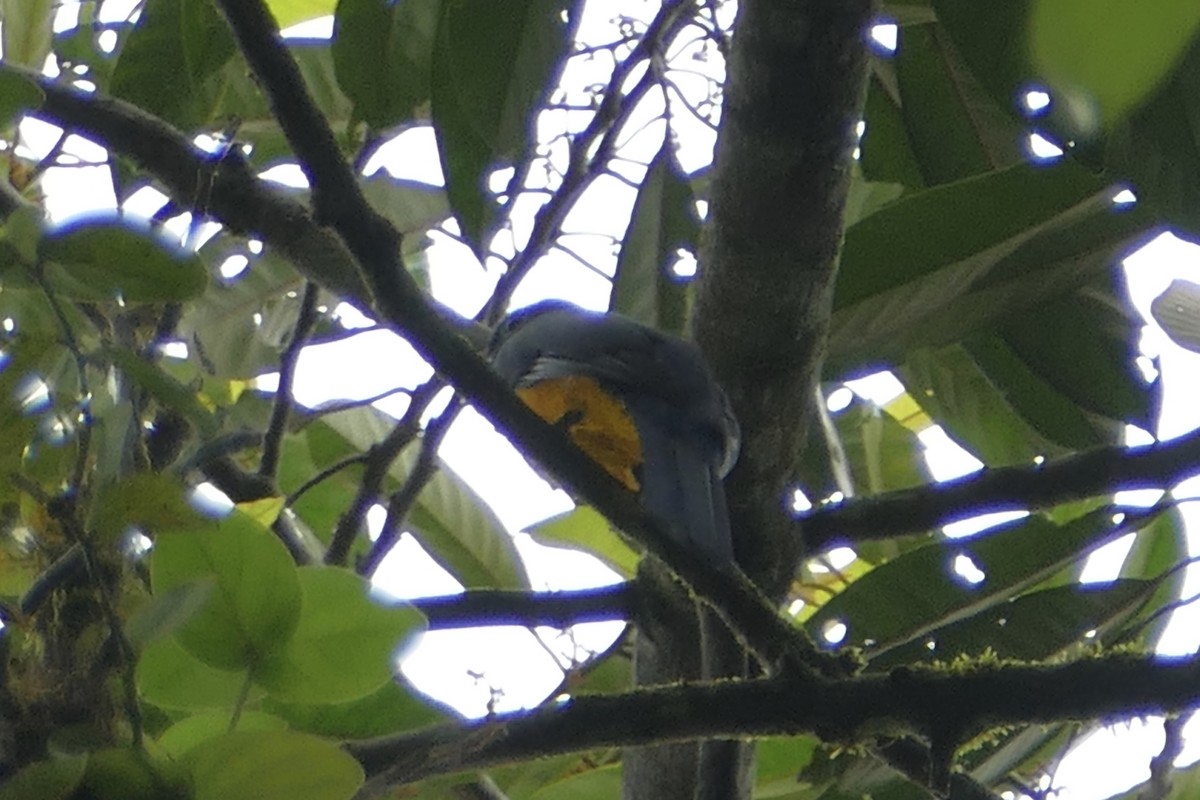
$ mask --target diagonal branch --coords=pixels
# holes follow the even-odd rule
[[[1115,447],[1099,448],[1039,465],[989,469],[958,479],[820,507],[796,519],[807,545],[817,552],[841,544],[891,538],[930,530],[950,522],[988,512],[1018,509],[1040,509],[1126,489],[1166,489],[1200,470],[1200,430],[1173,440],[1135,448]]]
[[[349,167],[338,154],[327,121],[309,113],[310,102],[282,101],[276,96],[303,90],[295,63],[281,43],[271,15],[261,0],[218,0],[264,92],[269,95],[287,138],[306,165],[320,219],[335,228],[363,271],[380,316],[397,326],[418,352],[453,382],[491,421],[523,445],[527,452],[562,480],[563,485],[594,506],[613,523],[672,566],[697,592],[708,599],[743,636],[759,659],[772,668],[788,665],[834,672],[842,671],[841,664],[816,652],[812,644],[781,617],[759,590],[742,573],[715,571],[704,558],[674,540],[662,526],[647,516],[636,498],[571,443],[565,433],[548,425],[525,405],[464,340],[444,323],[400,262],[397,233],[369,207],[356,187],[348,187]]]

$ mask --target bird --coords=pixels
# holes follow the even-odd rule
[[[636,493],[644,509],[678,542],[702,554],[712,566],[725,570],[734,564],[733,542],[722,480],[737,461],[741,434],[729,400],[694,343],[618,314],[589,311],[564,301],[550,299],[511,312],[495,329],[490,349],[493,367],[531,409],[549,423],[563,428],[574,443],[629,491]]]

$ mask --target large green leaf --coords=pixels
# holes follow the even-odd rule
[[[7,776],[5,782],[0,788],[0,800],[68,800],[73,797],[84,776],[88,760],[87,754],[61,756],[45,761],[36,761],[25,766],[12,775]]]
[[[679,173],[670,142],[665,142],[651,163],[639,188],[628,227],[621,241],[609,308],[653,327],[674,332],[683,331],[687,313],[687,293],[684,281],[669,272],[677,250],[685,247],[694,253],[698,249],[699,223],[695,211],[695,200],[689,184]]]
[[[627,578],[632,578],[636,572],[639,555],[613,528],[611,524],[590,506],[579,506],[572,510],[536,524],[527,530],[536,542],[547,546],[579,549],[597,557],[615,571]]]
[[[187,301],[202,294],[208,284],[207,273],[199,259],[181,251],[147,228],[139,229],[120,219],[105,216],[58,228],[50,232],[40,242],[39,253],[46,265],[47,280],[55,294],[73,299],[89,301],[121,301],[127,303]]]
[[[445,1],[437,28],[433,53],[431,112],[450,201],[466,239],[480,256],[496,210],[486,185],[490,172],[529,155],[531,149],[534,115],[555,84],[580,14],[579,4],[570,0],[513,0],[503,3],[473,3],[462,0]]]
[[[208,0],[149,0],[143,9],[139,21],[121,49],[110,85],[112,94],[185,129],[191,129],[211,119],[214,94],[205,84],[234,57],[236,46],[228,26]]]
[[[188,752],[185,761],[190,769],[195,800],[350,800],[363,781],[362,767],[335,743],[307,734],[288,731],[236,731],[203,743]]]
[[[967,340],[964,345],[972,360],[986,378],[988,383],[1014,412],[1042,436],[1068,449],[1081,450],[1104,444],[1119,444],[1123,437],[1123,426],[1114,420],[1105,421],[1089,417],[1080,406],[1061,393],[1041,375],[1033,372],[1027,363],[1018,356],[1008,344],[997,336],[977,335]],[[1101,422],[1109,422],[1102,430]],[[979,422],[986,428],[986,419]]]
[[[1181,598],[1186,570],[1179,568],[1188,562],[1188,545],[1184,519],[1178,507],[1173,507],[1137,534],[1121,568],[1121,578],[1154,580],[1158,588],[1140,616],[1117,640],[1123,642],[1131,639],[1147,647],[1155,646],[1171,619],[1171,614],[1154,615],[1158,611]]]
[[[608,800],[620,795],[622,783],[620,764],[607,764],[599,766],[585,764],[575,771],[559,779],[546,783],[540,789],[527,796],[532,800]]]
[[[360,739],[413,729],[445,721],[453,715],[445,709],[440,710],[398,679],[393,679],[368,696],[350,702],[337,704],[314,704],[286,703],[273,696],[266,698],[263,707],[286,720],[291,727],[315,734],[342,739]]]
[[[1104,162],[1110,173],[1130,180],[1140,202],[1151,202],[1177,233],[1193,242],[1200,242],[1200,36],[1197,36],[1176,71],[1150,100],[1112,130],[1105,143]]]
[[[0,44],[6,62],[31,68],[40,72],[51,49],[52,28],[56,7],[54,0],[0,0]]]
[[[898,97],[904,126],[926,185],[931,186],[952,182],[993,170],[1010,167],[1025,160],[1020,147],[1019,128],[1006,109],[998,109],[994,102],[978,85],[939,24],[905,26],[901,29],[894,63]]]
[[[202,712],[186,717],[172,725],[158,737],[157,744],[172,758],[179,759],[192,749],[203,742],[230,732],[231,712],[227,709]],[[243,731],[286,730],[288,724],[282,719],[260,711],[244,711],[238,716],[236,730]]]
[[[1118,70],[1097,83],[1107,105],[1103,110],[1070,86],[1054,99],[1041,125],[1064,141],[1078,140],[1072,154],[1098,166],[1103,164],[1112,180],[1132,180],[1141,203],[1151,203],[1165,219],[1194,239],[1200,236],[1200,142],[1197,123],[1200,100],[1200,37],[1195,34],[1197,10],[1188,0],[1169,0],[1162,8],[1123,10],[1119,14],[1136,13],[1139,18],[1131,40],[1107,9],[1100,12],[1087,5],[1088,25],[1099,25],[1106,31],[1099,47],[1077,27],[1042,31],[1053,37],[1044,46],[1066,58],[1103,59],[1099,71]],[[1003,3],[978,3],[971,0],[934,0],[938,18],[950,34],[967,64],[1000,106],[1017,111],[1019,99],[1031,88],[1046,89],[1031,58],[1030,22],[1035,13],[1079,13],[1082,3],[1015,0]],[[1148,30],[1173,18],[1181,23],[1160,42]],[[1150,98],[1144,96],[1156,83],[1146,77],[1158,73],[1166,74]],[[1100,54],[1114,52],[1109,43],[1114,41],[1121,55],[1109,58]],[[1128,74],[1120,71],[1121,64],[1135,64]],[[1097,127],[1101,121],[1109,126],[1102,132]],[[1186,38],[1189,26],[1192,30],[1190,43]],[[1088,142],[1103,133],[1101,140]]]
[[[851,227],[847,233],[835,295],[829,347],[831,371],[837,374],[895,361],[912,347],[956,341],[972,331],[1002,322],[1009,314],[1035,306],[1072,289],[1110,267],[1149,226],[1149,213],[1139,205],[1132,210],[1114,206],[1110,186],[1079,166],[1064,162],[1051,167],[1023,165],[906,195]]]
[[[1080,408],[1120,424],[1131,423],[1151,431],[1158,415],[1158,384],[1148,385],[1136,366],[1137,345],[1143,323],[1140,316],[1130,306],[1120,272],[1114,268],[1104,279],[1007,319],[1000,329],[1000,336],[1031,371]]]
[[[191,653],[212,667],[229,670],[252,668],[284,648],[294,633],[301,613],[301,591],[296,569],[284,545],[265,527],[242,511],[236,511],[214,524],[157,535],[151,563],[151,579],[155,593],[166,592],[187,582],[212,579],[216,584],[208,603],[175,634],[179,642]]]
[[[942,628],[929,636],[927,641],[914,641],[885,653],[871,662],[873,670],[924,661],[950,663],[958,656],[978,656],[990,651],[998,657],[1030,661],[1050,658],[1087,643],[1089,632],[1110,629],[1137,611],[1157,589],[1154,581],[1121,580],[1100,586],[1072,584],[1032,592],[986,610],[970,618]]]
[[[915,434],[890,415],[864,401],[856,401],[851,407],[840,412],[835,418],[856,490],[861,494],[873,494],[907,488],[927,483],[930,477],[924,458],[924,449]]]
[[[955,440],[987,465],[1002,466],[1033,463],[1035,459],[1065,455],[1071,449],[1045,436],[1014,409],[1012,400],[997,389],[966,349],[957,344],[945,348],[913,351],[896,373],[913,399]],[[1057,407],[1063,416],[1049,420],[1048,424],[1058,432],[1062,429],[1054,426],[1065,424],[1074,409]]]
[[[240,696],[248,680],[246,672],[222,670],[205,664],[187,651],[172,637],[165,637],[152,642],[146,646],[137,663],[136,680],[140,698],[161,708],[182,710],[232,709]],[[257,700],[262,696],[262,690],[253,690],[248,699]]]
[[[38,108],[44,99],[43,91],[33,82],[24,76],[11,71],[0,70],[0,126],[7,127],[17,122],[21,116]]]
[[[298,569],[303,600],[297,628],[284,649],[267,658],[254,672],[257,682],[281,699],[311,703],[340,703],[354,700],[374,692],[391,680],[395,670],[394,654],[404,641],[425,626],[422,616],[410,606],[394,604],[386,606],[370,599],[368,581],[350,572],[336,567],[312,566]]]
[[[1054,573],[1090,549],[1147,524],[1151,517],[1106,507],[1059,526],[1035,515],[967,540],[944,541],[913,550],[869,572],[819,609],[807,623],[808,630],[819,636],[827,624],[840,621],[849,628],[843,644],[864,646],[869,659],[980,613],[1015,596]],[[985,577],[978,584],[970,584],[954,573],[957,557],[966,556]]]
[[[1034,0],[1031,9],[1029,43],[1031,60],[1062,103],[1075,107],[1080,135],[1100,127],[1106,127],[1129,112],[1169,74],[1200,28],[1200,5],[1190,0],[1158,0],[1151,6],[1132,5],[1121,0]]]
[[[404,0],[400,3],[381,0],[339,0],[337,5],[332,52],[338,84],[354,104],[356,116],[375,129],[385,129],[416,118],[419,106],[428,102],[430,95],[430,77],[435,31],[443,0]]]
[[[361,179],[364,195],[373,208],[390,221],[400,233],[407,237],[416,234],[421,234],[448,218],[452,214],[445,188],[415,181],[394,178],[383,172]]]

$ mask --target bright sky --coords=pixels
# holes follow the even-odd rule
[[[619,622],[578,626],[569,638],[552,629],[532,633],[520,628],[430,633],[406,655],[402,669],[418,686],[470,715],[537,705],[562,678],[560,667],[578,650],[601,650],[621,629]],[[568,498],[539,478],[521,456],[478,415],[468,410],[462,414],[440,449],[446,463],[480,492],[514,536],[536,589],[585,588],[618,579],[590,556],[536,545],[522,529],[572,506]],[[572,255],[558,250],[544,257],[513,299],[519,305],[552,295],[595,308],[606,306],[608,283],[601,273],[610,274],[635,191],[615,178],[603,178],[566,221],[570,249],[595,267],[585,267]],[[1149,303],[1176,277],[1192,274],[1200,258],[1198,249],[1165,234],[1126,261],[1132,300],[1147,322],[1141,346],[1145,355],[1158,358],[1165,389],[1159,436],[1171,439],[1200,425],[1192,376],[1200,374],[1200,355],[1177,348],[1149,316]],[[350,341],[308,348],[300,359],[296,385],[297,400],[309,406],[331,399],[330,387],[337,387],[338,398],[367,397],[428,374],[428,369],[405,343],[384,332],[370,332]],[[1079,800],[1105,797],[1147,778],[1147,764],[1162,743],[1161,721],[1153,718],[1092,737],[1063,762],[1053,779],[1061,797]],[[481,265],[467,248],[436,232],[428,255],[434,296],[464,314],[473,314],[487,298],[499,270],[494,264]],[[453,593],[461,587],[407,535],[377,573],[377,585],[406,598]],[[43,180],[50,216],[57,222],[114,203],[110,183],[102,166],[49,169]],[[431,130],[416,128],[382,149],[366,170],[385,168],[395,176],[441,184]],[[674,78],[692,98],[707,93],[707,75],[720,79],[719,58],[695,41],[676,52]],[[972,471],[980,465],[937,428],[921,434],[933,474],[942,480]],[[646,163],[662,142],[661,99],[652,92],[640,113],[645,124],[625,142],[625,157]],[[711,155],[714,131],[683,112],[678,114],[682,164],[689,170],[703,165]],[[1200,608],[1191,605],[1175,613],[1162,652],[1189,653],[1195,650]],[[1131,541],[1124,539],[1092,557],[1084,576],[1100,582],[1115,577]],[[581,87],[608,81],[609,60],[572,60],[563,86]],[[587,41],[612,41],[609,8],[593,2],[581,28]],[[542,139],[586,125],[587,117],[576,112],[548,112],[538,124]],[[851,384],[855,392],[884,404],[900,390],[894,378],[884,375]],[[22,127],[23,140],[37,157],[55,140],[49,127],[29,120]],[[162,197],[147,188],[125,206],[128,213],[147,215],[157,209]],[[83,162],[101,163],[102,151],[74,137],[65,149]],[[528,234],[528,218],[519,219],[511,238],[497,242],[497,250],[511,252]],[[1035,135],[1029,141],[1031,154],[1042,159],[1060,156],[1052,144]],[[657,4],[636,0],[628,4],[636,16],[649,17]],[[327,35],[332,22],[325,20],[304,27],[303,35]],[[1200,737],[1195,737],[1179,763],[1200,759]],[[298,171],[274,170],[271,178],[295,184]],[[114,1],[102,6],[109,20],[128,12]],[[1200,591],[1196,574],[1189,571],[1184,597]],[[351,328],[366,323],[351,309],[345,309],[344,320]],[[401,413],[405,399],[380,403],[389,413]],[[1179,488],[1178,496],[1197,496],[1197,483]],[[64,4],[61,26],[69,25],[73,5]],[[562,161],[562,142],[551,147],[552,159]],[[880,30],[877,39],[894,42],[894,31]],[[636,180],[642,169],[631,166],[625,171]],[[371,515],[377,527],[382,513]]]

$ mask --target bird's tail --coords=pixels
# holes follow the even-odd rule
[[[720,455],[713,446],[694,435],[693,431],[679,430],[658,415],[647,415],[634,408],[632,412],[641,438],[643,460],[640,478],[642,502],[651,514],[662,521],[680,542],[705,555],[715,566],[722,567],[733,564],[734,557],[727,505],[720,473]]]

